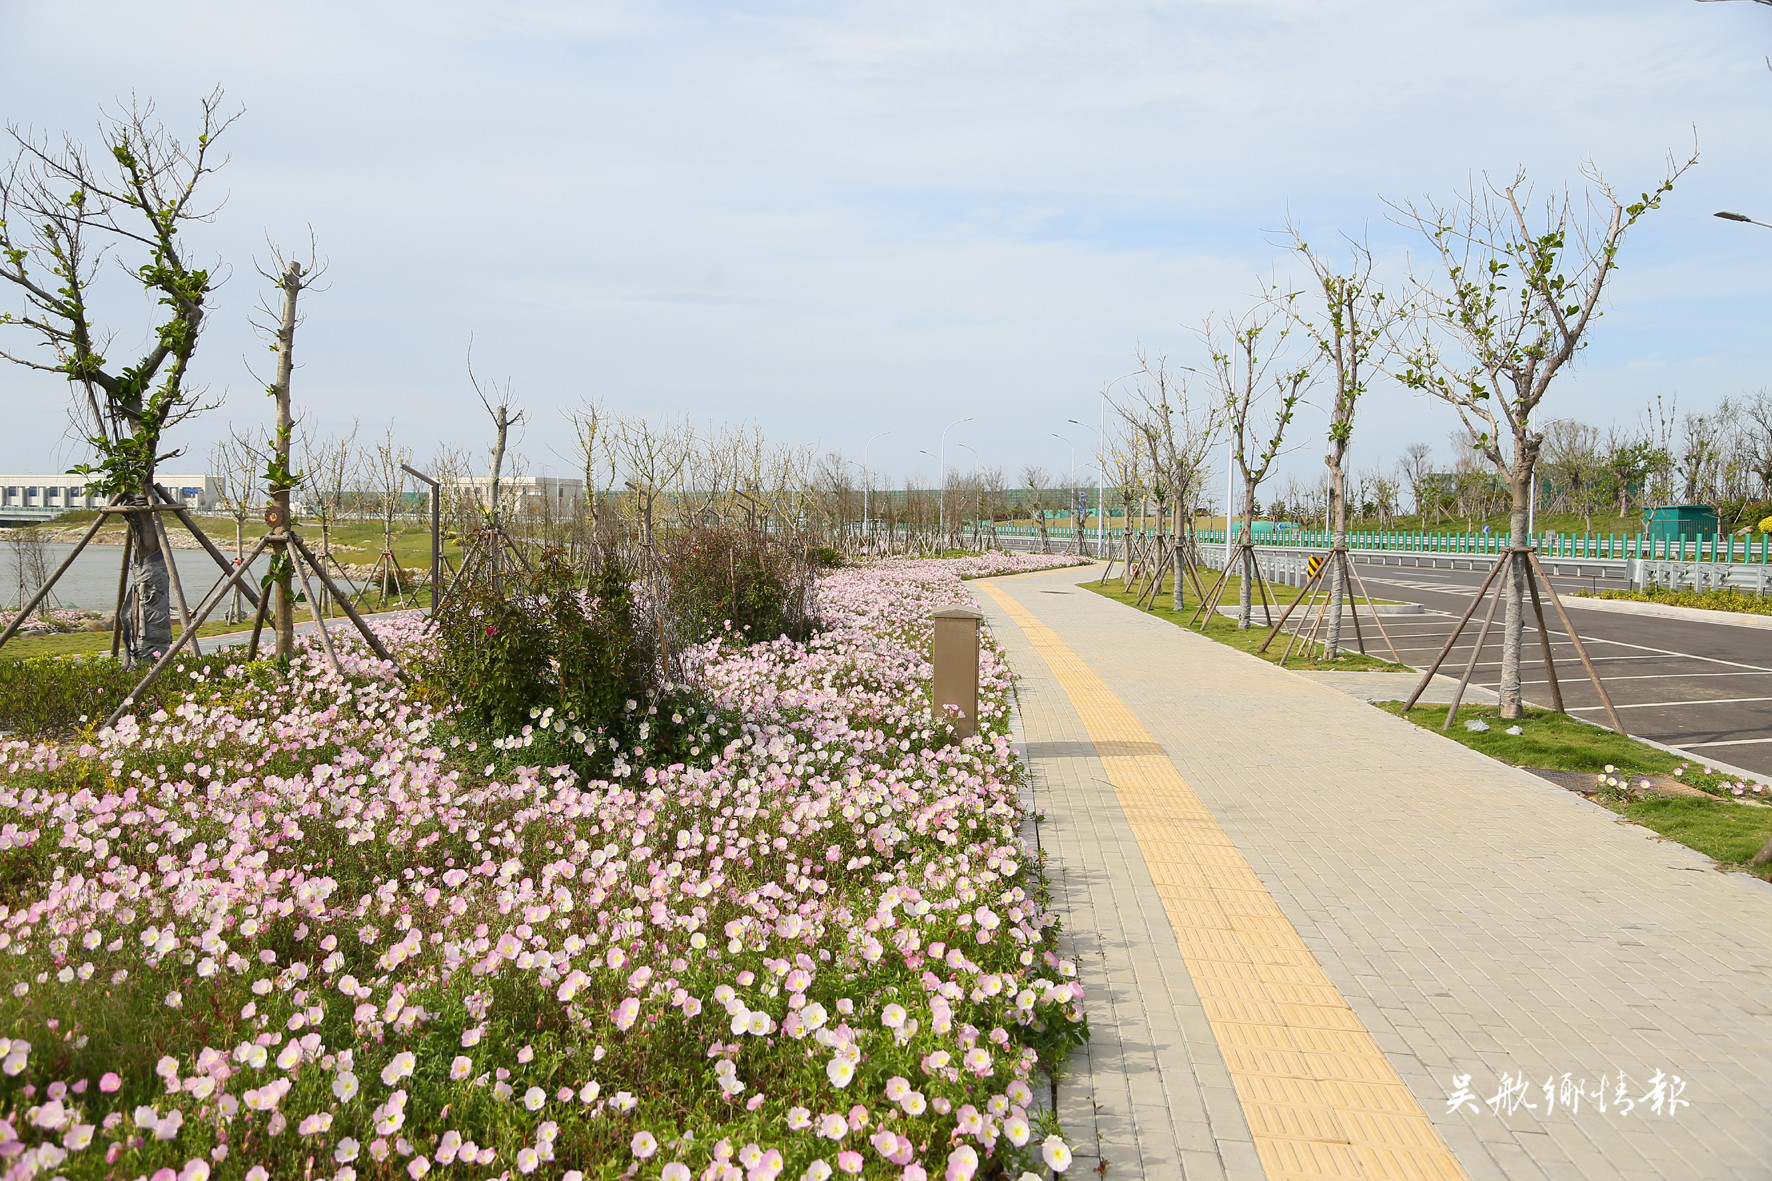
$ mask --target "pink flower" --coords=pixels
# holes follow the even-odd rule
[[[864,1159],[860,1153],[852,1150],[845,1150],[838,1153],[837,1158],[837,1168],[841,1171],[852,1175],[861,1173],[864,1166]]]
[[[631,1028],[637,1019],[640,1009],[640,1002],[638,998],[630,996],[622,1001],[612,1012],[612,1022],[621,1030],[625,1032]]]
[[[99,1088],[102,1093],[113,1093],[121,1089],[122,1081],[117,1072],[106,1072],[99,1081]]]

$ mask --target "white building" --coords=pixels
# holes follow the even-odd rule
[[[102,507],[108,501],[104,495],[94,493],[74,475],[59,474],[0,474],[0,517],[9,520],[49,519],[67,511]],[[206,511],[216,503],[217,479],[206,475],[157,473],[156,482],[193,511]]]
[[[519,516],[542,515],[564,517],[575,513],[583,503],[583,483],[582,479],[541,476],[518,476],[500,475],[499,494],[503,511]],[[467,493],[483,506],[489,501],[491,485],[491,476],[458,477],[445,486]]]

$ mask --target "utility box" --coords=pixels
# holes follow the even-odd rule
[[[1650,507],[1643,510],[1645,531],[1651,540],[1676,540],[1682,536],[1691,537],[1720,533],[1718,512],[1714,506],[1695,504]]]
[[[953,607],[934,612],[931,617],[934,625],[932,646],[933,716],[937,723],[949,717],[949,706],[959,713],[953,720],[959,737],[966,738],[976,734],[979,670],[979,624],[983,617],[978,610],[966,607]]]

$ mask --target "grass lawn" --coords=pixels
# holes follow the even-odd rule
[[[1703,772],[1702,765],[1551,710],[1528,709],[1520,722],[1503,722],[1495,706],[1461,706],[1459,718],[1443,736],[1510,765],[1599,774],[1612,765],[1623,775],[1670,775],[1687,768],[1677,779],[1698,789],[1713,790],[1733,779]],[[1772,836],[1772,808],[1717,798],[1675,797],[1610,803],[1597,798],[1603,806],[1722,863],[1772,878],[1772,865],[1751,866],[1746,864]],[[1409,711],[1408,720],[1437,732],[1446,717],[1446,705],[1420,705]],[[1481,719],[1490,729],[1471,732],[1463,723]],[[1378,707],[1400,715],[1401,702],[1384,702]],[[1509,725],[1520,725],[1523,732],[1517,736],[1504,733]]]
[[[1233,618],[1216,614],[1207,621],[1206,637],[1277,664],[1285,650],[1286,636],[1277,636],[1266,653],[1256,652],[1271,628],[1263,625],[1264,616],[1258,605],[1254,613],[1255,627],[1239,631]],[[1406,671],[1406,666],[1353,652],[1329,661],[1301,656],[1303,643],[1295,646],[1287,668],[1311,671]],[[1158,605],[1146,612],[1185,628],[1198,605],[1191,593],[1187,604],[1178,613],[1168,605],[1169,597],[1166,591],[1158,595]],[[1119,602],[1136,607],[1133,596],[1125,592],[1117,579],[1104,586],[1092,579],[1079,585],[1084,588]],[[1375,627],[1363,621],[1369,650],[1383,649]],[[1350,644],[1354,638],[1350,622],[1344,626],[1344,637]],[[1236,588],[1234,578],[1225,596],[1233,602]],[[1273,609],[1273,617],[1277,622],[1284,605]]]
[[[1610,764],[1636,774],[1672,774],[1678,767],[1690,765],[1690,761],[1624,736],[1553,711],[1528,708],[1524,719],[1515,723],[1501,720],[1497,706],[1463,704],[1457,720],[1445,736],[1510,765],[1598,773]],[[1446,718],[1447,705],[1416,705],[1407,716],[1418,725],[1438,731]],[[1467,720],[1481,720],[1490,727],[1485,731],[1471,731],[1464,726]],[[1393,713],[1401,713],[1401,702],[1383,702],[1379,707]],[[1523,733],[1515,737],[1504,732],[1511,725],[1520,725]],[[1695,776],[1681,776],[1700,787]]]

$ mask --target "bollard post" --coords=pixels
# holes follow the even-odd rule
[[[954,719],[957,735],[962,739],[976,734],[979,669],[979,650],[978,631],[982,613],[970,607],[955,607],[935,611],[931,617],[934,622],[932,652],[933,678],[933,715],[937,723],[948,716],[948,706],[956,707],[960,715]]]

